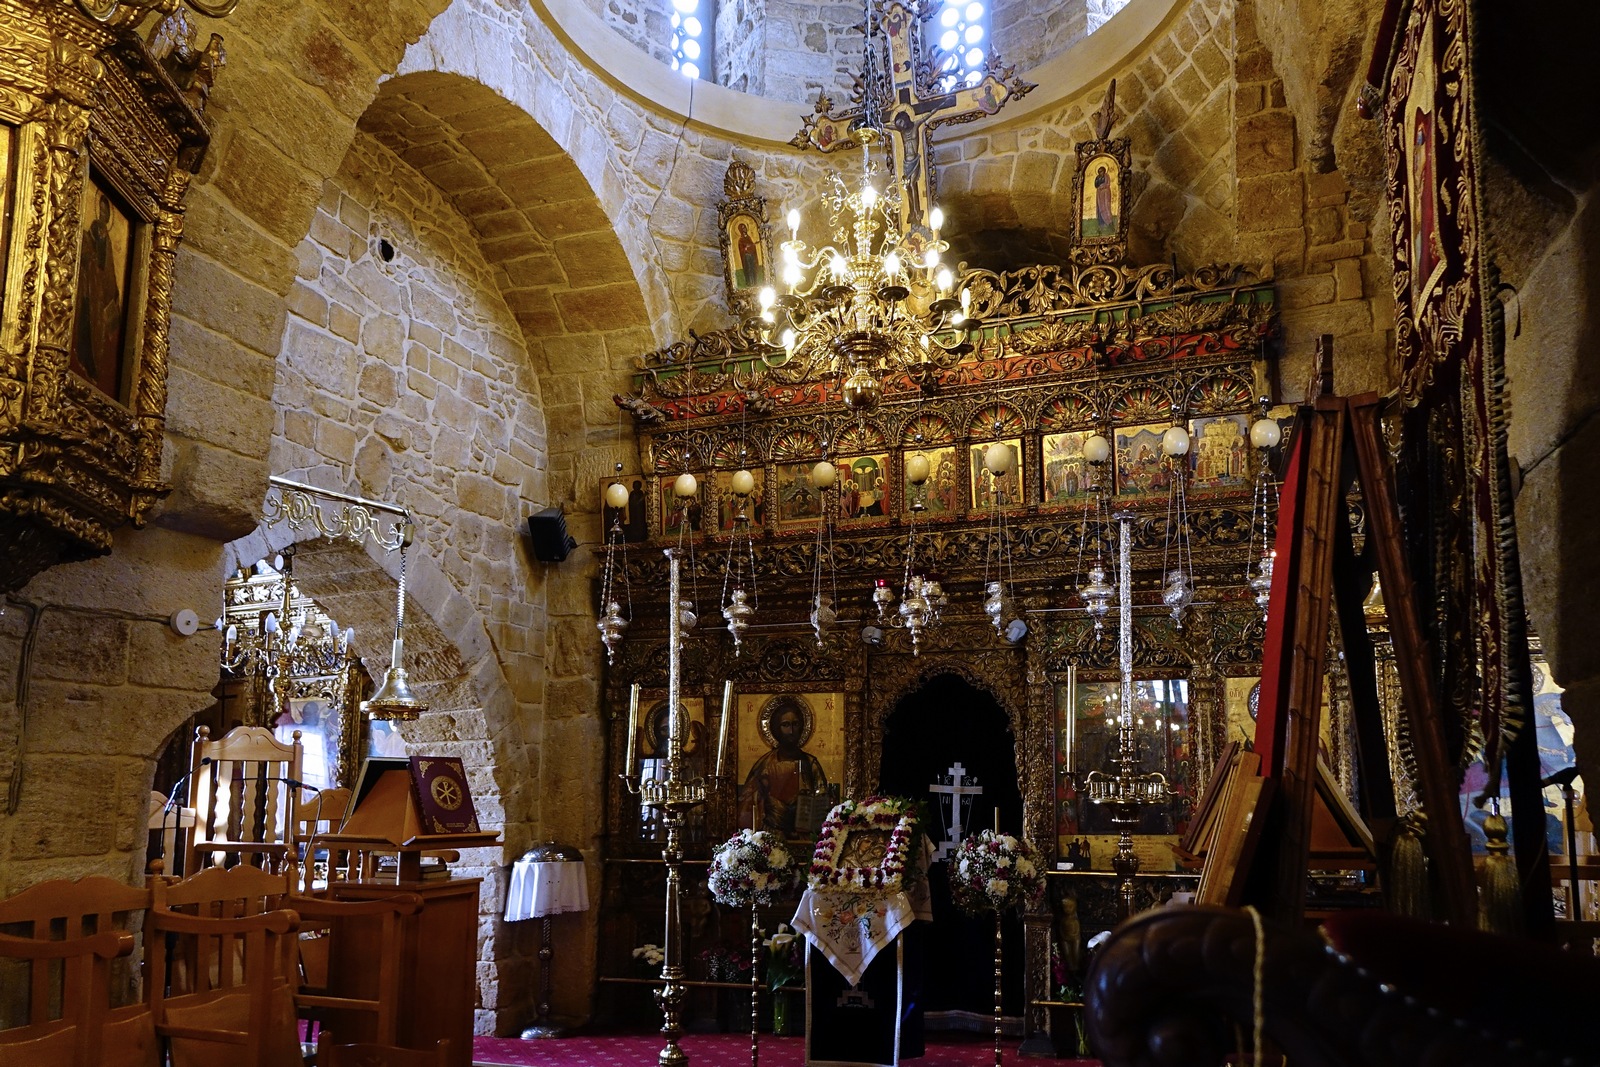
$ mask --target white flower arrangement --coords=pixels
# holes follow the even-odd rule
[[[985,830],[962,841],[956,850],[950,868],[952,896],[956,904],[969,913],[1026,905],[1036,899],[1044,890],[1045,879],[1036,851],[1024,841],[1012,836]]]
[[[654,943],[647,943],[632,949],[632,957],[646,966],[651,967],[659,967],[664,961],[664,950]]]
[[[809,879],[812,889],[829,890],[869,891],[889,895],[902,891],[916,826],[918,812],[914,800],[876,796],[860,802],[846,801],[836,806],[828,815],[821,829],[810,869]],[[881,863],[875,867],[840,866],[842,853],[850,833],[862,830],[888,832],[889,840]]]
[[[744,829],[714,850],[708,874],[709,888],[715,900],[724,905],[743,906],[751,904],[769,904],[795,887],[801,874],[800,866],[779,835],[770,832]]]

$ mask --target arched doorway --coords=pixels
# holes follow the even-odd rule
[[[940,674],[927,679],[920,687],[902,698],[886,720],[879,779],[882,793],[919,798],[927,807],[930,835],[938,845],[948,824],[951,803],[929,787],[946,779],[958,762],[969,783],[975,778],[983,792],[972,797],[962,835],[994,825],[997,806],[1002,830],[1021,833],[1022,803],[1015,757],[1015,739],[1007,716],[995,697],[955,674]],[[993,1023],[993,925],[990,916],[970,917],[957,910],[951,901],[946,863],[937,861],[930,871],[934,916],[922,969],[922,996],[928,1027],[985,1029]],[[1003,922],[1003,1005],[1006,1016],[1021,1016],[1023,1008],[1023,933],[1020,917],[1008,913]]]

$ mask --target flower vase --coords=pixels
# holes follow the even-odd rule
[[[778,1036],[798,1036],[804,1032],[803,1005],[796,993],[786,990],[778,990],[773,992],[773,1035]]]

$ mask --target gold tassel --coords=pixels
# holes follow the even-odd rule
[[[1422,838],[1423,829],[1422,820],[1413,812],[1403,817],[1399,821],[1390,856],[1390,906],[1394,913],[1420,919],[1429,919],[1431,911],[1428,892],[1428,866]]]
[[[1482,929],[1504,934],[1520,934],[1522,913],[1518,873],[1509,851],[1507,823],[1500,813],[1498,798],[1491,798],[1490,811],[1483,824],[1486,841],[1487,856],[1483,868],[1484,882],[1481,890],[1479,924]]]

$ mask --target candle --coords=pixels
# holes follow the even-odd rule
[[[997,804],[994,809],[994,832],[997,836],[1000,835],[1001,829],[1001,814]]]
[[[631,776],[635,769],[636,740],[640,687],[639,683],[634,683],[631,687],[630,696],[629,717],[625,758],[625,774]]]
[[[718,744],[715,775],[718,779],[722,776],[723,758],[726,750],[733,697],[733,684],[732,679],[725,680]]]

